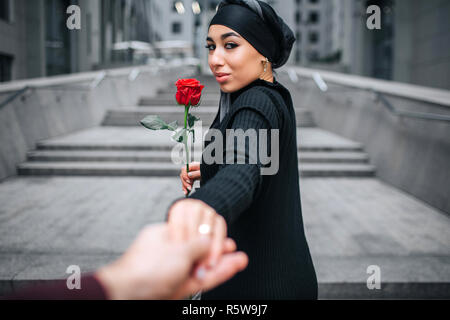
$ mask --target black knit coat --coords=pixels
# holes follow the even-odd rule
[[[299,185],[298,157],[295,114],[290,92],[274,78],[274,83],[259,79],[231,94],[231,108],[221,123],[219,119],[220,109],[210,128],[219,129],[223,135],[224,164],[206,164],[203,160],[200,166],[201,176],[200,187],[189,198],[201,200],[216,210],[227,222],[228,236],[236,241],[238,250],[246,252],[250,260],[247,268],[229,281],[210,291],[202,293],[201,300],[220,299],[317,299],[318,291],[316,275],[304,231]],[[261,175],[261,163],[253,164],[248,161],[244,164],[225,164],[226,143],[226,129],[241,129],[245,131],[251,128],[256,129],[279,129],[279,171],[273,175]],[[267,150],[271,150],[271,142],[268,138]],[[206,142],[204,148],[211,142]]]

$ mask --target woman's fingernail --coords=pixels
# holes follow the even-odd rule
[[[211,261],[210,259],[209,266],[210,268],[214,268],[216,264],[216,259],[212,259]]]
[[[191,186],[189,186],[187,187],[190,192],[192,188],[191,187]]]
[[[199,279],[203,279],[205,276],[206,271],[205,270],[203,267],[200,267],[197,271],[196,277]]]
[[[188,176],[191,177],[193,176],[193,173],[188,173]]]

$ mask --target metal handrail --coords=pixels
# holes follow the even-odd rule
[[[4,101],[0,103],[0,110],[7,105],[12,102],[23,94],[24,94],[29,90],[34,90],[38,89],[43,90],[62,90],[85,91],[89,91],[95,88],[104,80],[106,76],[106,72],[102,72],[90,83],[89,88],[80,88],[78,87],[74,89],[70,89],[70,86],[57,84],[48,85],[40,86],[33,86],[27,85],[22,88],[15,91],[8,97]]]
[[[2,109],[2,108],[10,103],[23,94],[30,89],[31,89],[30,86],[26,86],[16,91],[8,97],[1,103],[0,104],[0,109]]]
[[[417,119],[439,121],[450,122],[450,116],[438,114],[406,111],[401,110],[393,106],[387,99],[384,94],[372,88],[367,88],[363,90],[371,92],[375,95],[377,100],[381,101],[388,111],[397,116]],[[325,93],[330,91],[328,86],[325,81],[318,72],[313,74],[312,79],[321,92]],[[290,69],[287,72],[292,82],[298,82],[298,75],[296,70]],[[292,74],[295,73],[295,76]],[[294,79],[297,78],[297,81]]]
[[[90,84],[83,88],[77,87],[74,89],[70,89],[70,85],[53,84],[49,85],[37,86],[27,85],[15,91],[3,101],[0,104],[0,109],[1,109],[25,93],[29,90],[33,90],[37,89],[42,90],[64,90],[85,91],[89,91],[94,89],[99,86],[101,82],[111,75],[107,71],[102,71],[92,80]],[[135,81],[136,79],[141,73],[147,71],[137,67],[132,69],[127,75],[129,82]],[[153,72],[153,74],[159,70],[159,66],[147,72]]]
[[[426,120],[430,120],[439,121],[450,122],[450,116],[443,115],[430,113],[415,112],[399,110],[392,105],[383,94],[377,91],[370,89],[376,96],[377,100],[380,100],[386,108],[388,110],[393,114],[401,117],[405,117]]]

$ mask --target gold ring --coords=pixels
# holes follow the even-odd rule
[[[198,232],[201,234],[206,235],[210,233],[211,231],[211,226],[207,224],[201,224],[198,228]]]

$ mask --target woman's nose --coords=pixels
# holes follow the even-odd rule
[[[220,51],[220,50],[217,49],[213,51],[213,52],[210,56],[210,62],[212,66],[221,66],[224,64],[224,60],[223,55]]]

